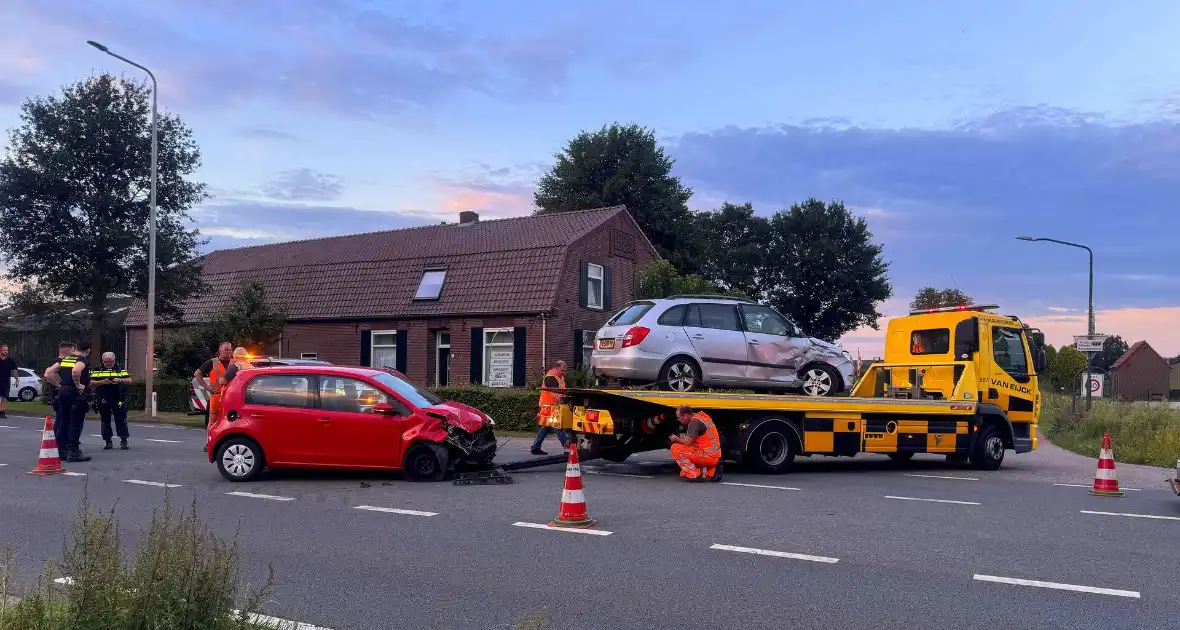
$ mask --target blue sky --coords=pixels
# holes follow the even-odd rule
[[[63,1],[4,0],[0,19],[0,125],[12,127],[21,101],[99,71],[137,73],[84,44],[93,38],[157,71],[161,106],[184,117],[205,153],[200,176],[217,196],[193,214],[217,247],[429,223],[472,207],[487,217],[528,213],[532,182],[570,136],[617,120],[655,127],[700,210],[748,200],[765,214],[808,196],[842,200],[867,217],[889,260],[897,298],[885,307],[896,315],[920,285],[956,286],[1039,323],[1058,344],[1084,327],[1086,257],[1080,250],[1013,240],[1023,233],[1086,242],[1097,252],[1096,298],[1100,328],[1150,342],[1167,355],[1180,353],[1180,260],[1175,254],[1180,221],[1173,207],[1180,194],[1180,61],[1171,42],[1180,30],[1180,3],[1164,0],[1117,5],[1106,2],[889,2],[622,1],[562,4],[530,0],[361,2],[345,0]],[[873,355],[880,336],[860,330],[844,341]]]

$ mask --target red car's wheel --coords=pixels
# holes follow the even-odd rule
[[[443,480],[448,471],[450,457],[446,448],[439,444],[428,442],[419,442],[408,449],[404,457],[403,464],[405,477],[411,481],[424,481],[435,482]]]

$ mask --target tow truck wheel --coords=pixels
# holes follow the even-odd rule
[[[743,457],[743,461],[757,472],[768,474],[781,474],[789,472],[796,454],[797,449],[790,429],[779,422],[770,422],[755,431],[750,440],[746,451]]]
[[[449,454],[446,448],[441,445],[429,442],[419,442],[411,447],[406,453],[403,460],[404,474],[407,480],[419,482],[437,482],[443,480],[447,472],[449,461]]]
[[[987,470],[995,470],[999,468],[1004,458],[1005,452],[1005,445],[999,429],[993,423],[984,426],[978,435],[974,446],[969,457],[971,464],[978,469]]]
[[[888,454],[888,457],[895,462],[905,462],[911,460],[915,454],[912,452],[894,452]]]

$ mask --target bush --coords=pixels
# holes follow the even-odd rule
[[[1116,461],[1172,468],[1180,456],[1180,411],[1168,407],[1095,400],[1089,414],[1083,411],[1075,416],[1071,412],[1071,397],[1056,394],[1044,395],[1040,426],[1042,432],[1056,445],[1074,452],[1096,458],[1099,454],[1103,435],[1109,433],[1112,439]],[[1084,409],[1084,402],[1079,401],[1079,409]]]
[[[183,412],[188,410],[190,380],[169,380],[155,380],[153,386],[157,396],[157,411],[164,412]],[[136,380],[127,387],[126,397],[128,409],[133,410],[141,410],[145,408],[146,387],[142,380]]]
[[[10,550],[0,571],[0,630],[47,630],[129,628],[167,628],[181,630],[237,630],[258,627],[248,621],[274,583],[270,576],[265,585],[242,600],[239,595],[242,587],[237,541],[223,542],[196,517],[195,503],[188,513],[174,511],[167,495],[163,510],[155,512],[131,562],[124,561],[117,522],[112,514],[91,513],[86,491],[71,540],[58,563],[50,562],[36,588],[13,605],[9,599],[17,595],[11,585],[12,555]],[[54,575],[70,576],[72,582],[60,588],[53,585]]]
[[[494,419],[498,430],[519,431],[535,431],[538,427],[536,418],[540,393],[538,389],[506,388],[496,388],[481,386],[469,386],[467,387],[439,387],[432,390],[444,399],[465,404],[484,412]]]

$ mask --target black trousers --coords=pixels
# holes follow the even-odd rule
[[[125,401],[118,399],[114,400],[99,400],[98,407],[100,418],[102,439],[108,443],[112,438],[112,418],[114,421],[114,430],[118,437],[125,440],[129,437],[127,422],[127,407]]]
[[[58,394],[54,404],[55,414],[54,427],[55,439],[60,450],[79,446],[86,412],[88,408],[88,401],[73,388],[63,388]]]

